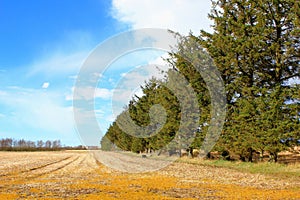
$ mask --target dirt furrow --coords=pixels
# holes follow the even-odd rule
[[[33,178],[41,177],[42,176],[53,173],[66,167],[70,165],[80,158],[78,155],[77,157],[74,158],[76,159],[72,159],[72,160],[68,162],[63,164],[63,165],[56,167],[55,168],[45,172],[43,172],[37,175],[32,177]],[[40,167],[39,169],[41,169]]]
[[[33,171],[47,167],[51,165],[59,163],[72,157],[73,156],[68,156],[68,157],[55,161],[49,163],[43,164],[38,166],[23,170],[19,171],[9,172],[5,174],[0,174],[0,177],[6,177],[11,176],[22,175],[20,174],[25,173]],[[39,164],[41,164],[40,162]]]
[[[80,158],[80,156],[77,156],[73,155],[54,162],[45,164],[41,164],[41,165],[37,167],[31,168],[29,170],[25,170],[21,172],[14,173],[0,178],[0,182],[2,183],[2,188],[10,187],[12,185],[16,185],[23,184],[34,179],[50,174],[51,174],[57,171],[61,170],[74,162]]]

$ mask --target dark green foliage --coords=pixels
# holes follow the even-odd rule
[[[177,99],[174,96],[170,90],[163,86],[163,84],[157,80],[151,79],[145,86],[141,87],[144,94],[141,98],[136,96],[130,102],[127,109],[117,117],[116,121],[117,121],[124,115],[129,112],[131,118],[135,124],[139,126],[144,127],[149,125],[150,121],[149,111],[153,105],[160,104],[165,110],[167,115],[166,124],[160,124],[160,120],[153,124],[153,127],[149,127],[154,130],[146,137],[141,138],[144,133],[134,132],[128,134],[120,128],[116,122],[111,125],[107,132],[105,136],[106,137],[119,148],[123,150],[137,152],[141,152],[161,149],[163,147],[171,141],[175,135],[176,130],[178,130],[179,123],[180,119],[180,112]],[[162,125],[164,126],[161,127],[159,133],[155,131]]]
[[[299,137],[299,93],[295,93],[297,86],[292,86],[290,82],[293,78],[299,78],[300,33],[299,22],[299,2],[294,0],[271,1],[247,0],[237,0],[233,1],[221,0],[215,2],[210,17],[215,22],[213,34],[201,31],[200,42],[209,52],[221,73],[226,86],[228,110],[226,123],[222,138],[218,144],[224,148],[238,154],[242,157],[248,157],[251,162],[252,149],[262,152],[268,151],[274,156],[276,161],[277,153],[287,147],[279,142],[281,138],[294,137]]]
[[[213,33],[202,31],[199,36],[190,35],[186,37],[175,34],[179,39],[178,51],[170,54],[169,62],[175,71],[184,76],[197,95],[197,99],[201,115],[198,123],[201,128],[196,134],[193,143],[188,143],[190,148],[200,148],[207,132],[209,123],[211,119],[211,93],[217,91],[209,91],[205,79],[186,58],[197,57],[201,64],[210,62],[206,52],[210,55],[218,69],[223,80],[226,92],[227,114],[221,137],[214,148],[220,152],[228,152],[233,155],[238,155],[241,160],[252,161],[255,151],[262,155],[267,151],[276,163],[279,152],[290,147],[297,145],[295,141],[300,138],[300,88],[299,84],[300,74],[300,2],[295,0],[275,0],[271,1],[253,0],[219,0],[213,2],[213,7],[209,16],[214,22]],[[168,117],[166,123],[157,135],[150,137],[133,139],[133,136],[125,134],[114,123],[107,132],[107,138],[123,150],[131,150],[135,152],[155,150],[167,145],[178,133],[178,129],[181,118],[180,102],[176,96],[164,86],[169,80],[162,81],[151,80],[143,88],[144,96],[135,98],[130,102],[128,109],[131,117],[137,125],[146,126],[150,124],[149,110],[152,105],[160,104],[166,109]],[[291,138],[290,143],[281,143],[281,139]],[[193,128],[186,125],[185,132],[191,132]],[[216,81],[213,76],[209,81]],[[168,146],[172,148],[173,143]]]
[[[101,145],[101,150],[108,151],[110,151],[114,149],[114,145],[111,141],[110,138],[109,140],[107,135],[103,137],[102,138],[100,143]]]

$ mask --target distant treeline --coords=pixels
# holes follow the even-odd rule
[[[33,141],[21,139],[17,140],[18,139],[6,138],[2,138],[4,139],[0,139],[0,150],[3,151],[47,151],[66,150],[73,150],[71,149],[77,150],[81,150],[86,149],[85,147],[81,145],[74,147],[68,146],[64,146],[62,145],[60,140],[49,140],[45,141],[41,140]]]

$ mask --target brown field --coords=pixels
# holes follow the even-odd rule
[[[117,171],[109,168],[103,165],[94,158],[107,156],[107,153],[99,151],[90,152],[80,151],[64,151],[62,152],[0,152],[0,199],[150,199],[246,199],[300,199],[300,181],[297,179],[286,178],[286,179],[273,177],[260,174],[243,173],[230,169],[193,164],[181,163],[176,162],[163,169],[154,172],[138,173],[129,173]],[[115,158],[131,161],[126,155],[113,153]],[[135,164],[138,169],[138,162],[153,162],[148,158],[142,159]]]

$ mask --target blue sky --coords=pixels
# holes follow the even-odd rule
[[[95,47],[114,35],[129,30],[141,28],[162,28],[171,29],[186,34],[191,30],[197,34],[200,29],[210,30],[210,21],[206,18],[210,8],[209,0],[202,1],[192,0],[163,1],[155,0],[115,0],[111,1],[99,0],[46,0],[42,1],[34,0],[21,1],[17,0],[0,0],[0,109],[0,138],[7,137],[18,139],[24,138],[29,140],[48,139],[52,140],[59,139],[66,145],[81,145],[81,140],[77,132],[73,117],[72,96],[77,75],[85,60]],[[112,64],[105,74],[98,74],[99,84],[95,94],[95,111],[101,130],[99,134],[99,140],[115,117],[112,110],[112,96],[114,90],[127,73],[128,82],[138,87],[148,76],[135,73],[136,67],[146,63],[161,62],[159,58],[164,52],[156,51],[146,51],[144,52],[137,52],[119,59]]]

